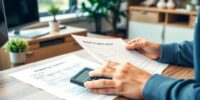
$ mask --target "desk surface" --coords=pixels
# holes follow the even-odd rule
[[[9,76],[8,75],[8,74],[22,70],[40,65],[41,64],[50,62],[55,60],[64,58],[65,57],[73,54],[87,59],[95,62],[93,58],[85,51],[83,50],[81,50],[79,51],[63,55],[45,60],[38,62],[18,67],[3,71],[0,71],[0,100],[36,100],[34,99],[41,100],[63,100],[59,98],[42,90],[39,89],[27,84],[17,80]],[[184,79],[193,78],[194,73],[192,68],[177,66],[169,66],[168,69],[167,67],[163,73],[163,75],[168,76],[175,78],[179,78],[177,79],[184,78]],[[127,99],[122,97],[118,97],[117,100],[127,100]]]

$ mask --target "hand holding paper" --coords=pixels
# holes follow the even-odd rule
[[[93,38],[78,36],[73,35],[73,36],[75,39],[84,49],[101,63],[105,63],[106,61],[113,60],[119,62],[129,62],[138,67],[147,71],[152,74],[161,74],[164,69],[169,65],[165,64],[162,64],[152,60],[146,57],[134,50],[130,51],[126,49],[126,43],[121,39],[101,39]]]
[[[126,48],[130,50],[135,50],[142,54],[143,55],[151,59],[159,59],[161,50],[160,45],[160,44],[145,40],[146,39],[140,38],[136,38],[132,40],[127,43]]]

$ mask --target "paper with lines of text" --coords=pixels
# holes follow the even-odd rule
[[[163,64],[150,59],[146,57],[134,50],[127,50],[125,46],[127,44],[121,39],[102,39],[86,37],[80,36],[72,35],[77,42],[90,54],[95,58],[101,63],[103,63],[109,60],[112,60],[120,62],[129,62],[138,67],[147,71],[152,74],[161,74],[164,69],[168,66],[167,64]]]

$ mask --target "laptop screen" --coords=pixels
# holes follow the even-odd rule
[[[0,0],[0,47],[1,47],[6,43],[8,39],[7,28],[5,20],[4,12],[3,7],[3,2],[4,1]]]

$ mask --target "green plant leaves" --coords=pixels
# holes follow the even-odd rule
[[[97,20],[101,18],[103,18],[114,27],[112,28],[115,29],[116,29],[117,24],[116,26],[116,24],[120,22],[122,17],[126,17],[126,13],[125,11],[121,11],[121,3],[126,1],[123,0],[88,0],[90,6],[88,8],[84,2],[82,3],[82,7],[81,11],[84,12],[88,13],[88,16],[87,17],[89,21],[93,21]],[[115,31],[117,30],[114,30]]]
[[[51,8],[48,9],[48,12],[52,15],[57,15],[60,11],[61,10],[57,7],[53,5],[49,7]]]
[[[20,38],[16,38],[12,39],[7,42],[5,47],[7,51],[15,53],[20,53],[25,52],[28,48],[28,42],[27,41]]]
[[[126,17],[127,17],[127,15],[125,11],[121,11],[120,14],[121,16]]]
[[[90,13],[91,11],[91,9],[87,8],[85,3],[83,1],[82,6],[82,11]]]
[[[56,15],[59,14],[60,10],[59,8],[53,5],[51,6],[50,7],[48,11],[52,16],[53,14],[53,21],[56,22],[57,20],[56,19]]]
[[[104,2],[103,1],[105,0],[88,0],[91,6],[90,7],[86,7],[86,5],[83,1],[82,5],[81,3],[82,7],[81,11],[83,12],[87,12],[89,14],[88,18],[91,22],[91,19],[94,20],[97,18],[101,18],[99,17],[104,18],[108,18],[108,14],[106,13],[108,13],[107,4],[106,6]]]

